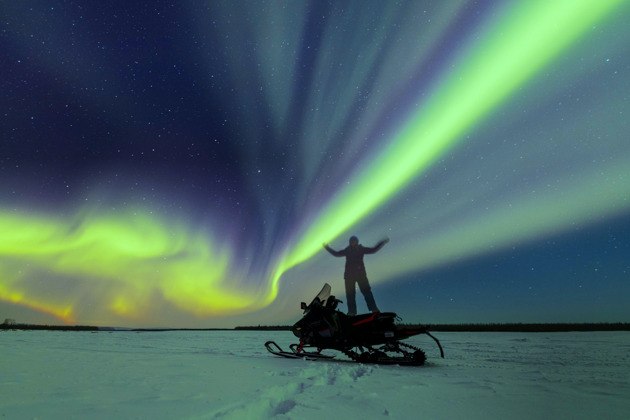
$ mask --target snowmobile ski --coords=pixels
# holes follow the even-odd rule
[[[336,356],[332,355],[326,355],[316,352],[296,351],[294,345],[291,346],[292,352],[285,351],[276,343],[273,341],[266,341],[265,346],[269,352],[275,355],[287,358],[313,360],[332,359]]]

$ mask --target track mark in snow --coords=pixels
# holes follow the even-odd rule
[[[334,385],[337,381],[346,382],[355,382],[363,376],[371,374],[374,368],[370,366],[363,365],[341,366],[336,364],[318,363],[303,370],[299,373],[299,377],[313,381],[313,385],[317,386],[326,385]]]
[[[304,365],[304,367],[295,367],[291,370],[285,371],[273,371],[268,373],[269,376],[284,377],[283,385],[279,385],[256,390],[256,394],[248,397],[246,402],[222,410],[214,414],[213,419],[235,419],[250,418],[250,416],[261,418],[279,416],[288,414],[297,407],[311,408],[301,395],[308,392],[310,388],[332,387],[340,383],[345,385],[360,381],[363,377],[368,376],[373,372],[374,368],[370,366],[362,365],[341,366],[333,363],[312,362]]]
[[[257,394],[246,397],[245,402],[223,409],[213,415],[213,419],[237,420],[248,418],[267,418],[289,413],[297,404],[294,397],[300,394],[304,391],[304,384],[292,382],[285,385],[271,387],[257,390]]]
[[[284,400],[277,404],[274,409],[272,414],[275,416],[276,415],[286,414],[292,410],[296,405],[296,404],[295,400],[289,399],[291,400]]]

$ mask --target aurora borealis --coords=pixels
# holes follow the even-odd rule
[[[405,320],[431,322],[540,322],[629,321],[630,275],[630,148],[627,140],[630,93],[629,3],[617,0],[508,2],[368,1],[152,2],[1,2],[0,206],[0,317],[35,322],[58,322],[126,326],[222,326],[289,322],[299,315],[299,301],[311,298],[327,280],[342,300],[342,263],[323,252],[322,241],[340,249],[354,233],[369,247],[387,235],[392,241],[378,254],[366,257],[368,274],[380,309],[398,312]],[[359,294],[359,310],[366,310]]]

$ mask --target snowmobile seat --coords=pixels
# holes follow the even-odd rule
[[[396,313],[388,312],[380,313],[382,312],[377,312],[371,313],[357,315],[349,317],[351,324],[355,326],[375,321],[383,322],[389,322],[393,323],[396,317],[397,317]]]

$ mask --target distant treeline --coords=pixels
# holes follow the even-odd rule
[[[561,332],[584,331],[630,331],[630,323],[503,323],[489,323],[487,324],[441,324],[428,326],[430,331],[453,332]],[[418,325],[408,325],[412,327]]]
[[[489,323],[487,324],[440,324],[428,326],[430,331],[451,332],[560,332],[583,331],[630,331],[630,323]],[[262,326],[240,326],[235,328],[235,330],[251,330],[280,331],[291,330],[291,326]],[[426,325],[412,324],[403,324],[404,326],[412,328],[427,327]]]
[[[67,331],[99,331],[99,327],[87,326],[76,326],[54,325],[41,325],[19,324],[8,324],[0,324],[0,330],[44,330]]]
[[[433,325],[401,324],[406,327],[414,328],[428,327],[429,331],[448,332],[561,332],[584,331],[630,331],[630,323],[489,323],[487,324],[439,324]],[[37,325],[23,324],[6,324],[0,324],[0,330],[43,330],[66,331],[122,331],[149,332],[172,331],[224,331],[228,330],[243,331],[290,331],[292,327],[287,325],[278,325],[238,326],[233,329],[210,328],[204,329],[187,329],[183,328],[163,329],[127,329],[121,330],[90,326]]]
[[[290,326],[274,325],[276,326],[263,326],[260,325],[256,326],[238,326],[233,329],[238,330],[251,330],[258,331],[256,330],[271,331],[290,331],[292,327]]]

